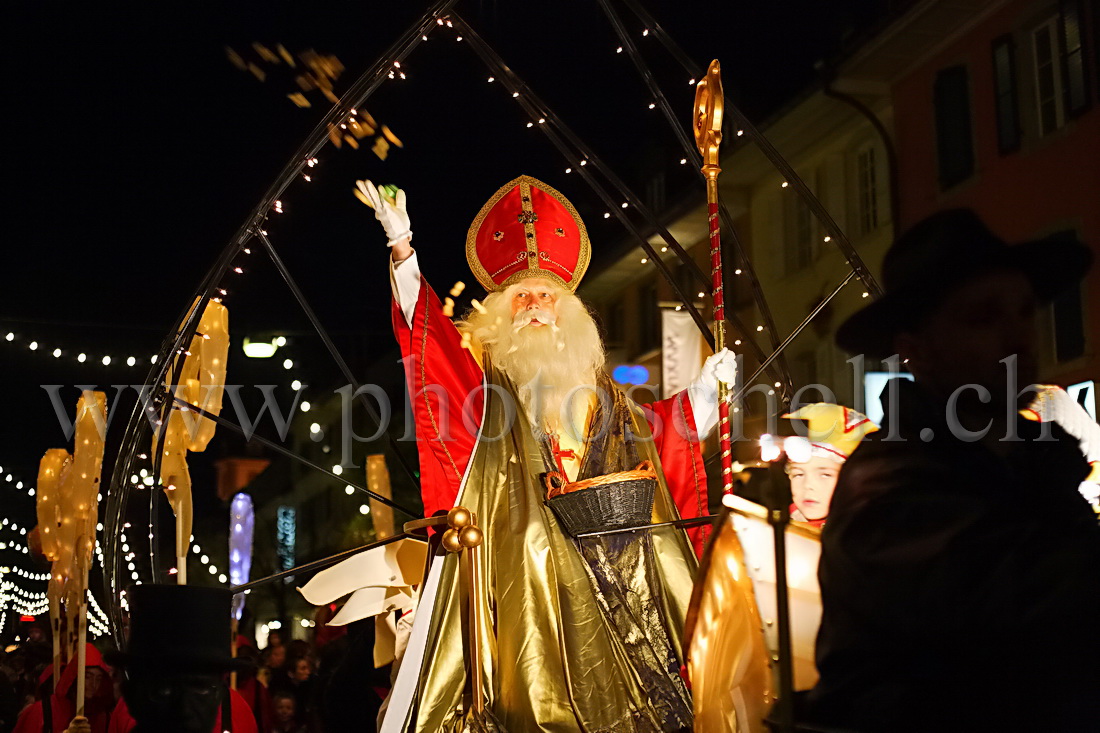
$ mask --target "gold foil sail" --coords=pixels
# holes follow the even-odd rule
[[[311,102],[301,93],[296,92],[286,95],[294,104],[300,108],[308,108],[312,106]]]
[[[248,71],[248,65],[240,55],[240,54],[230,47],[226,46],[225,49],[227,57],[231,63],[241,71]]]
[[[292,56],[282,44],[278,44],[276,47],[276,51],[286,64],[291,68],[296,68],[296,64]]]
[[[400,148],[404,148],[403,143],[386,125],[382,125],[381,130],[384,137],[391,143]]]
[[[383,160],[387,159],[390,146],[387,140],[380,136],[375,139],[375,143],[371,149],[379,159]]]
[[[264,45],[258,42],[253,42],[252,47],[261,58],[268,63],[276,64],[280,63],[280,58]]]

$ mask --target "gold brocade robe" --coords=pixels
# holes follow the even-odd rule
[[[508,407],[519,403],[509,382],[486,364],[487,391],[482,431],[456,504],[474,511],[486,537],[479,553],[482,579],[482,674],[488,709],[503,730],[513,733],[540,731],[577,731],[596,732],[661,730],[661,713],[655,710],[645,678],[632,663],[629,649],[655,638],[653,656],[667,655],[677,669],[681,663],[681,635],[697,562],[684,531],[670,527],[651,531],[652,550],[648,564],[636,556],[628,564],[633,575],[625,580],[635,595],[645,598],[653,612],[639,614],[646,639],[627,638],[602,609],[577,542],[565,534],[544,501],[544,455],[527,418]],[[434,604],[418,609],[418,616],[430,614],[430,624],[413,705],[402,729],[428,733],[464,730],[469,699],[464,655],[466,590],[457,555],[448,554],[433,561],[442,564]],[[636,441],[637,458],[651,460],[658,469],[658,486],[652,515],[655,523],[679,518],[663,478],[646,421],[637,406],[618,394]],[[615,451],[623,436],[610,436],[605,451]]]

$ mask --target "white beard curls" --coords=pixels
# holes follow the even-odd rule
[[[561,415],[566,400],[578,386],[597,387],[597,375],[602,371],[605,360],[604,348],[595,322],[584,303],[573,293],[555,285],[557,318],[542,310],[521,311],[514,321],[511,315],[512,296],[519,285],[514,285],[501,292],[492,293],[486,297],[482,308],[471,311],[455,325],[464,333],[468,333],[488,351],[494,365],[513,381],[530,419],[537,425],[545,425],[551,430],[558,430],[570,419]],[[580,389],[575,398],[585,400],[592,392]],[[527,325],[533,320],[541,321],[542,326]]]

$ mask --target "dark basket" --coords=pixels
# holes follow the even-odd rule
[[[644,525],[651,523],[656,483],[656,478],[643,478],[627,480],[577,490],[553,498],[546,501],[566,531],[572,536],[588,532]]]

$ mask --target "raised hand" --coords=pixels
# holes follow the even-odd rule
[[[412,235],[409,216],[407,212],[405,192],[393,185],[375,186],[370,180],[358,180],[356,184],[355,194],[358,199],[375,211],[375,216],[382,224],[388,238],[388,247],[403,245],[407,247]]]

